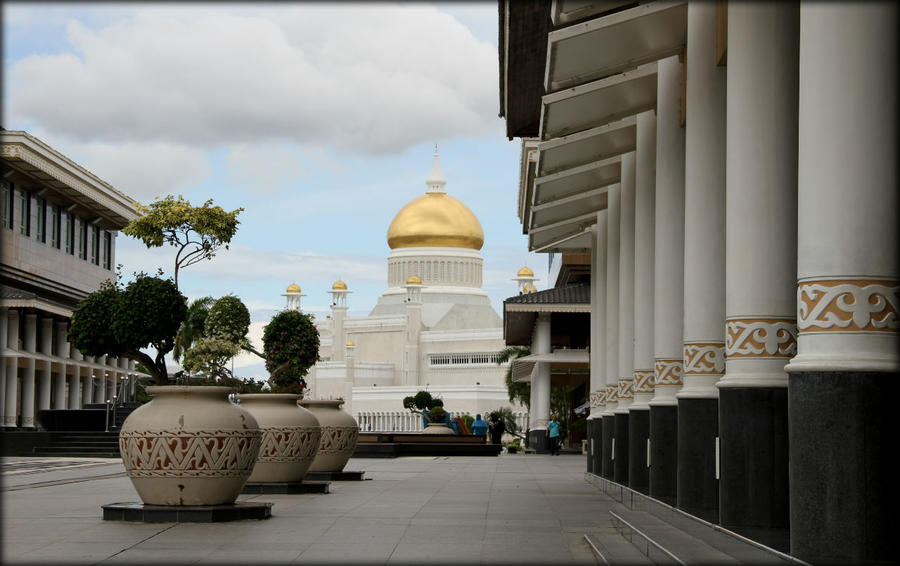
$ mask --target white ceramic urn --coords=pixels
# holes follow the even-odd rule
[[[299,400],[300,405],[310,410],[319,421],[322,431],[321,439],[318,453],[308,471],[327,472],[341,472],[354,452],[359,432],[358,424],[353,417],[341,409],[342,399],[335,400]]]
[[[127,474],[144,504],[189,506],[230,504],[234,502],[251,474],[258,455],[261,434],[256,419],[247,411],[228,401],[231,388],[219,386],[149,386],[146,391],[155,398],[131,413],[123,424],[119,437],[120,450]]]
[[[256,465],[248,481],[265,483],[302,481],[319,450],[321,431],[319,422],[312,412],[297,404],[300,395],[294,394],[257,393],[237,395],[241,407],[250,412],[256,419],[262,432],[261,444]]]

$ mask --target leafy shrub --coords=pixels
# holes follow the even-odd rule
[[[430,409],[429,416],[429,421],[436,423],[442,423],[446,421],[447,415],[446,411],[444,410],[442,406],[438,405]]]
[[[205,336],[215,338],[220,338],[238,344],[244,340],[250,325],[250,314],[248,309],[238,297],[233,295],[226,295],[216,300],[210,308],[204,323]]]
[[[284,310],[273,317],[265,327],[263,333],[263,350],[266,368],[270,373],[273,389],[294,386],[302,391],[305,386],[305,376],[318,359],[319,345],[319,335],[310,315],[294,310]]]

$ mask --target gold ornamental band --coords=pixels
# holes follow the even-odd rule
[[[633,399],[633,379],[628,379],[623,378],[618,380],[618,399]]]
[[[685,343],[683,348],[683,371],[684,375],[723,375],[725,368],[725,342],[698,342],[694,343]]]
[[[677,386],[682,385],[682,359],[655,359],[655,386]]]
[[[653,393],[654,389],[654,381],[653,383],[654,374],[654,370],[636,370],[634,373],[634,378],[633,393]]]
[[[797,354],[797,327],[795,319],[791,318],[761,317],[743,317],[726,320],[726,341],[725,348],[726,358],[790,358]]]
[[[810,280],[799,282],[797,291],[798,327],[800,332],[896,332],[900,326],[900,281],[864,279],[842,279],[840,280]]]
[[[618,403],[618,385],[607,385],[606,389],[607,391],[607,403]]]
[[[600,390],[595,391],[590,394],[591,408],[596,408],[605,406],[606,402],[606,392],[605,388]]]

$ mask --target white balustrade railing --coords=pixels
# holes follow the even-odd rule
[[[422,416],[408,411],[363,411],[356,414],[356,419],[362,432],[419,432],[423,430],[423,423]],[[515,412],[513,415],[519,432],[523,433],[528,430],[529,416],[527,412]],[[466,415],[473,416],[469,413],[458,413],[450,412],[449,416],[453,418]]]

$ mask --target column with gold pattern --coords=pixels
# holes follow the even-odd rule
[[[590,397],[591,407],[587,425],[588,439],[588,449],[591,465],[589,471],[597,475],[602,475],[602,454],[603,422],[602,415],[605,410],[607,393],[605,373],[606,367],[606,325],[605,321],[606,301],[606,265],[607,213],[604,209],[597,214],[597,221],[592,232],[591,269],[591,289],[590,293],[591,307],[590,330]]]

